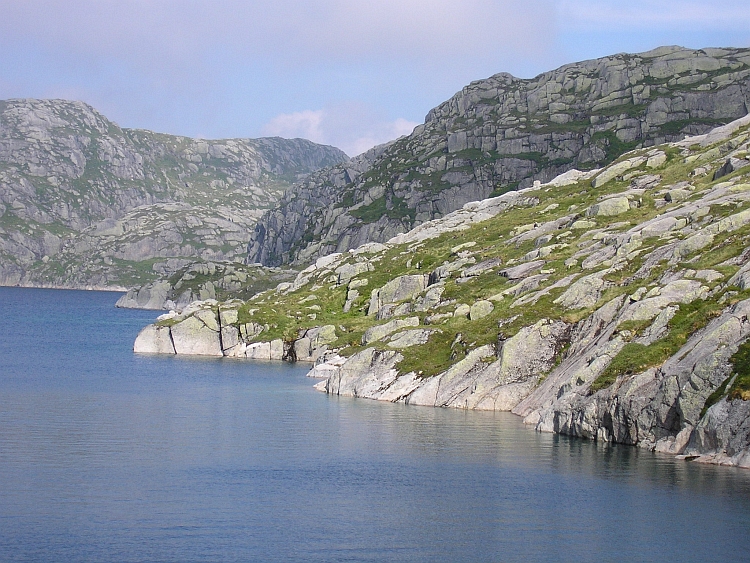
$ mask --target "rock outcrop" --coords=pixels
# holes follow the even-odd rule
[[[679,141],[631,151],[601,170],[571,174],[466,205],[444,217],[427,221],[386,241],[320,257],[290,280],[244,301],[195,304],[180,314],[171,313],[139,336],[139,350],[181,354],[173,335],[192,334],[195,342],[189,353],[315,361],[310,377],[322,377],[316,388],[327,393],[419,405],[514,412],[539,431],[562,433],[605,442],[629,444],[704,462],[750,467],[750,203],[750,167],[741,166],[720,178],[714,174],[729,160],[750,160],[750,119],[748,115],[715,130]],[[623,208],[616,213],[590,211],[611,200]]]
[[[678,140],[687,135],[696,135],[745,115],[750,107],[750,49],[708,49],[696,51],[675,47],[664,47],[647,53],[618,55],[568,65],[526,81],[503,73],[470,84],[455,96],[429,112],[424,122],[411,134],[341,165],[320,171],[287,192],[277,208],[265,213],[258,223],[248,246],[248,261],[271,265],[308,262],[315,257],[356,247],[370,241],[382,242],[423,222],[444,216],[471,201],[479,200],[504,191],[531,186],[534,181],[546,182],[570,169],[591,170],[611,163],[627,150]],[[593,182],[596,188],[642,164],[653,170],[666,160],[665,153],[656,153],[621,161]],[[628,210],[624,200],[597,205],[598,213],[620,213]],[[746,161],[736,158],[716,173],[725,174]]]
[[[294,338],[268,338],[268,333],[276,327],[242,321],[242,316],[248,313],[242,311],[243,303],[237,299],[219,303],[215,298],[191,303],[179,312],[172,311],[157,318],[157,322],[141,330],[134,343],[134,353],[148,353],[245,358],[256,360],[297,361],[314,362],[327,354],[330,344],[338,340],[335,326],[328,325],[299,330]]]
[[[502,342],[497,350],[494,345],[485,345],[473,350],[447,370],[434,377],[424,378],[412,372],[400,375],[397,365],[402,356],[392,352],[377,353],[372,347],[362,351],[335,369],[324,371],[327,379],[316,386],[319,390],[334,394],[404,402],[408,404],[487,410],[509,410],[531,391],[539,379],[548,373],[567,338],[569,328],[565,323],[542,320],[532,326],[521,330],[514,336]]]
[[[299,139],[249,139],[203,140],[121,128],[84,103],[58,100],[0,100],[0,284],[69,287],[123,287],[151,282],[164,273],[151,268],[157,262],[163,271],[168,261],[243,261],[250,234],[262,212],[274,206],[290,184],[319,168],[348,160],[340,150]]]

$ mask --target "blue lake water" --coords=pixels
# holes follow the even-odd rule
[[[0,288],[3,329],[0,338],[0,561],[67,562],[423,561],[468,562],[563,561],[750,561],[750,471],[694,464],[624,446],[609,446],[533,432],[512,415],[414,407],[328,396],[314,391],[305,366],[220,359],[200,359],[133,355],[131,345],[139,329],[156,317],[153,312],[115,310],[116,295],[106,293]]]

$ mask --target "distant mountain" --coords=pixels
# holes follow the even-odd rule
[[[277,209],[267,211],[257,223],[248,248],[248,261],[272,265],[307,262],[318,256],[355,247],[368,241],[384,241],[396,234],[460,208],[465,203],[548,180],[572,168],[588,170],[607,165],[626,151],[696,135],[747,114],[750,106],[750,49],[715,49],[691,50],[678,47],[663,47],[644,54],[622,54],[568,65],[526,81],[504,73],[474,82],[428,114],[425,121],[408,136],[349,161],[315,173],[286,192]]]
[[[274,206],[289,186],[319,168],[346,162],[349,158],[338,149],[299,139],[262,138],[256,139],[202,140],[119,127],[82,101],[32,100],[0,100],[0,284],[81,287],[128,286],[147,282],[196,260],[243,260],[251,230],[263,211]]]

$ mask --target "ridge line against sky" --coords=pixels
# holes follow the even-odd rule
[[[622,52],[642,52],[664,44],[691,47],[747,47],[750,43],[750,13],[744,1],[636,0],[380,0],[376,3],[359,0],[264,1],[220,0],[0,0],[0,98],[65,98],[85,101],[124,127],[145,128],[161,132],[208,138],[275,136],[300,137],[340,147],[351,156],[411,131],[428,111],[472,81],[505,71],[526,79],[571,62]]]

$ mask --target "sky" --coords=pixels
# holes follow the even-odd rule
[[[622,52],[642,52],[665,44],[692,47],[750,47],[750,11],[745,0],[306,0],[0,0],[0,98],[59,98],[85,101],[121,126],[205,138],[279,136],[300,137],[341,148],[351,156],[407,133],[424,120],[426,113],[471,82],[504,71],[526,79],[571,62]]]

